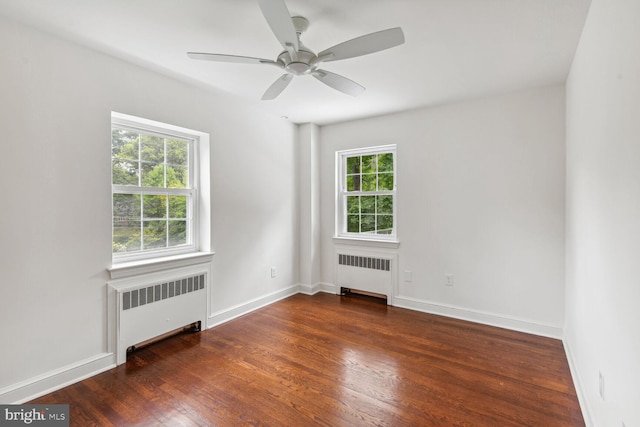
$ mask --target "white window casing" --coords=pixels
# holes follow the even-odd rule
[[[127,132],[131,135],[140,134],[136,149],[141,150],[136,159],[115,158],[112,139],[112,176],[117,162],[119,175],[125,173],[133,182],[115,182],[120,178],[112,178],[112,228],[113,238],[112,259],[113,269],[123,266],[184,255],[186,256],[209,251],[209,209],[203,207],[202,198],[208,199],[208,171],[209,134],[120,113],[112,112],[112,136],[114,131]],[[163,161],[145,161],[142,151],[142,136],[158,141],[164,141],[161,150]],[[171,164],[168,159],[170,150],[167,140],[177,145],[187,157],[185,164]],[[124,209],[132,213],[128,217],[119,216],[120,212],[116,212],[116,199],[118,197],[130,203]],[[163,171],[157,174],[163,185],[143,185],[143,174],[147,177],[158,171]],[[119,221],[125,223],[124,231],[120,230],[117,237],[115,227]],[[157,212],[166,211],[150,218],[146,216],[146,212],[152,212],[152,205]],[[115,241],[126,239],[128,230],[133,230],[127,245]],[[145,239],[148,235],[156,238],[153,244],[145,245]],[[135,246],[136,233],[140,233],[140,247]],[[177,185],[169,185],[169,170]],[[157,166],[152,172],[144,171],[142,166],[150,167]],[[130,170],[120,166],[123,163],[132,164]],[[175,178],[176,170],[180,170],[182,174],[180,178]],[[159,237],[163,233],[167,234],[164,243]],[[173,212],[179,212],[179,217],[173,218]],[[159,231],[153,231],[151,226],[155,226]],[[202,191],[203,185],[207,191]]]

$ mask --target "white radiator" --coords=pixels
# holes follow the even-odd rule
[[[117,365],[125,363],[127,350],[132,346],[194,323],[200,322],[201,327],[205,327],[207,314],[207,290],[209,278],[208,265],[204,267],[196,266],[172,270],[113,281],[108,284],[115,293],[116,314],[115,321]]]
[[[341,250],[336,255],[336,284],[337,292],[341,293],[344,289],[384,295],[387,297],[387,303],[392,305],[395,271],[395,256],[391,256],[384,254],[375,254]]]

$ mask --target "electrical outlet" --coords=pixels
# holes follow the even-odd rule
[[[271,278],[275,278],[277,275],[276,267],[271,267],[270,271],[271,275]]]
[[[605,380],[603,375],[600,371],[599,373],[599,392],[600,396],[604,401],[605,397]]]
[[[451,274],[445,274],[445,285],[448,286],[453,286],[454,284],[454,276]]]
[[[406,270],[404,272],[404,281],[407,282],[412,282],[413,280],[413,275],[412,271]]]

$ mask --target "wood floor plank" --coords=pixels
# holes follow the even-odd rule
[[[296,295],[212,329],[194,334],[182,334],[137,350],[129,356],[124,365],[37,399],[32,403],[69,403],[72,426],[107,425],[226,426],[245,425],[268,426],[584,426],[583,420],[561,341],[388,306],[372,298],[319,294],[314,296]]]

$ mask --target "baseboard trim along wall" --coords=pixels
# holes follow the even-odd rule
[[[576,392],[586,427],[595,427],[595,423],[593,421],[592,412],[587,399],[583,384],[580,379],[579,372],[570,346],[566,339],[563,339],[563,345],[573,381]]]
[[[316,285],[298,284],[299,289],[299,293],[307,295],[314,295],[320,292],[335,294],[337,293],[335,285],[331,284],[319,283],[314,284]]]
[[[85,379],[106,371],[116,366],[114,353],[103,353],[78,362],[40,375],[10,386],[0,390],[0,403],[5,404],[21,404]]]
[[[291,286],[238,305],[213,313],[208,316],[207,323],[207,329],[224,323],[268,305],[298,293],[299,286],[296,285]]]
[[[97,355],[93,357],[18,383],[0,390],[0,404],[20,404],[116,367],[115,353],[110,352]],[[398,295],[394,300],[394,306],[484,324],[562,340],[563,333],[562,328],[504,316],[445,305]],[[298,293],[313,295],[319,292],[336,294],[336,288],[334,284],[318,283],[314,285],[297,284],[232,307],[210,314],[207,320],[207,329],[214,327]],[[585,401],[569,347],[565,344],[565,349],[580,402],[583,409]],[[592,425],[587,412],[584,419],[588,426]]]
[[[80,381],[116,367],[116,356],[114,351],[97,355],[93,357],[11,385],[0,390],[0,404],[21,404]],[[239,305],[209,315],[207,321],[207,329],[229,321],[233,319],[298,293],[300,288],[297,284]]]
[[[393,305],[395,306],[458,319],[532,334],[557,339],[562,339],[563,335],[563,328],[555,326],[543,324],[493,313],[490,313],[437,303],[427,301],[403,296],[395,296]]]
[[[467,309],[450,305],[441,304],[405,296],[395,296],[393,299],[393,305],[397,307],[409,309],[422,312],[450,317],[473,322],[532,334],[557,339],[563,339],[563,329],[560,327],[549,325],[497,314]],[[314,285],[299,284],[299,292],[306,295],[313,295],[319,292],[323,292],[336,294],[337,290],[335,284],[318,283]]]

